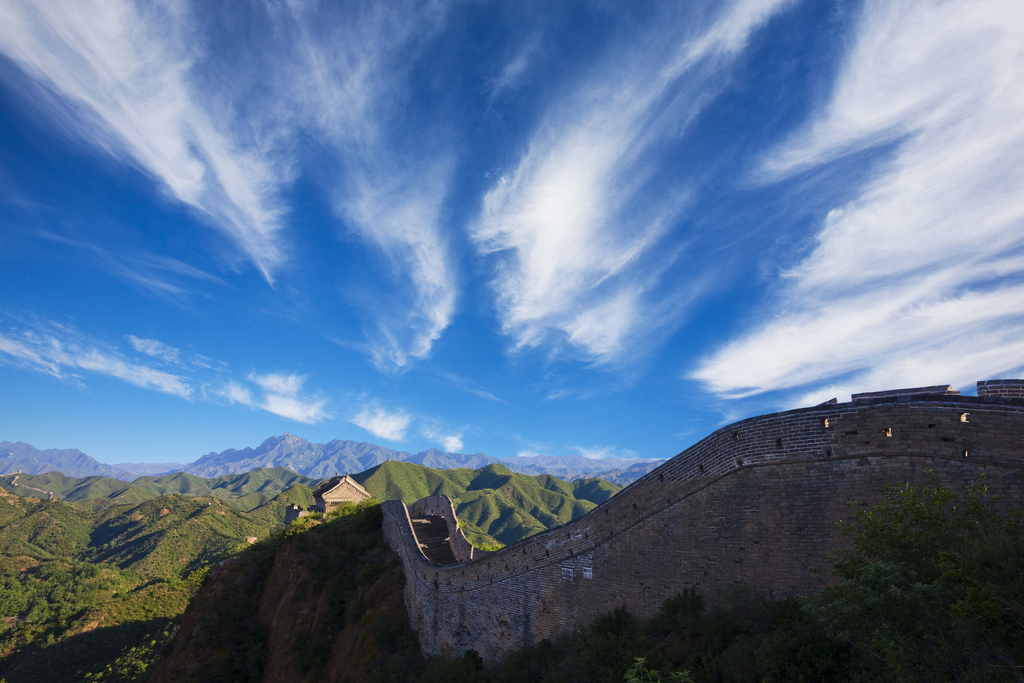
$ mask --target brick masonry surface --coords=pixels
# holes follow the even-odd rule
[[[461,562],[480,558],[488,553],[472,546],[462,531],[458,521],[453,503],[448,496],[442,494],[421,499],[407,508],[407,514],[411,517],[433,515],[443,517],[448,526],[449,532],[449,543],[454,556]]]
[[[977,381],[977,393],[979,397],[995,397],[1018,398],[1024,398],[1024,380],[1018,379],[998,379],[998,380]]]
[[[943,483],[959,489],[985,475],[990,492],[1002,497],[1002,505],[1024,506],[1024,399],[918,394],[812,407],[748,419],[719,430],[643,477],[588,514],[568,524],[534,536],[479,559],[448,566],[432,564],[422,555],[412,534],[407,507],[399,501],[384,502],[386,539],[404,561],[408,613],[426,654],[457,653],[473,648],[491,661],[507,651],[576,629],[622,604],[636,617],[650,618],[666,599],[691,586],[711,597],[740,582],[773,599],[822,588],[831,580],[826,557],[844,544],[834,523],[850,515],[848,500],[871,504],[881,500],[885,483],[925,482],[924,471],[933,467]]]

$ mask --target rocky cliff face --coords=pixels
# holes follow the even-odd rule
[[[152,683],[232,680],[301,683],[309,680],[347,682],[366,681],[396,667],[401,670],[420,667],[419,646],[410,629],[403,601],[403,579],[401,563],[382,541],[379,508],[374,508],[289,535],[274,548],[271,544],[217,565],[181,619],[180,626],[167,655],[150,679]]]

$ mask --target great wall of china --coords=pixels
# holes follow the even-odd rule
[[[851,403],[831,403],[747,419],[720,429],[643,477],[585,516],[490,554],[473,549],[463,536],[448,498],[428,498],[407,507],[399,501],[384,502],[384,531],[389,544],[402,557],[405,573],[405,597],[410,619],[426,654],[453,653],[474,649],[490,660],[509,650],[577,629],[601,614],[623,605],[636,617],[650,618],[665,599],[691,587],[709,594],[740,582],[773,599],[822,588],[830,581],[826,558],[842,544],[835,522],[850,515],[847,501],[878,502],[885,484],[902,481],[923,483],[926,469],[935,469],[943,483],[959,488],[985,475],[989,490],[1007,505],[1024,506],[1024,379],[978,382],[978,397],[962,396],[944,386],[853,395]]]

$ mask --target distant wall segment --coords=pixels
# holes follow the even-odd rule
[[[483,557],[487,552],[473,547],[464,534],[457,518],[454,504],[448,496],[442,494],[421,499],[408,507],[408,516],[438,516],[443,517],[448,527],[449,535],[449,542],[452,552],[461,563]]]
[[[878,502],[884,484],[901,481],[923,482],[926,468],[935,469],[943,482],[959,489],[985,475],[990,491],[1011,505],[1024,505],[1024,399],[907,393],[840,404],[834,403],[753,418],[725,427],[668,461],[581,518],[477,559],[443,567],[426,560],[413,538],[406,505],[394,500],[384,504],[386,539],[404,561],[407,610],[425,653],[458,652],[473,648],[490,660],[509,650],[577,629],[598,615],[623,605],[641,619],[653,615],[665,599],[691,586],[708,594],[741,582],[772,598],[819,589],[831,580],[825,558],[842,544],[835,523],[849,514],[847,501]]]

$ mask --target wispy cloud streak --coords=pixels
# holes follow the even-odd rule
[[[139,338],[134,335],[128,335],[127,338],[130,344],[135,350],[155,358],[161,359],[169,363],[176,364],[180,363],[180,350],[176,348],[154,339]]]
[[[115,347],[90,338],[69,326],[35,317],[0,322],[0,362],[82,384],[92,375],[110,377],[141,388],[190,400],[223,400],[266,411],[297,422],[315,424],[328,418],[327,399],[303,392],[306,376],[277,374],[251,374],[248,379],[250,386],[226,375],[226,365],[198,355],[184,352],[159,340],[127,335],[128,344],[146,359],[132,358]],[[173,373],[146,364],[153,359],[178,366],[178,371]]]
[[[289,169],[269,158],[256,139],[247,139],[229,126],[235,122],[214,114],[191,78],[205,48],[185,2],[136,4],[128,1],[63,3],[54,1],[24,2],[13,0],[0,7],[0,49],[45,88],[60,97],[66,106],[57,106],[41,95],[38,104],[74,135],[115,156],[134,163],[158,179],[174,198],[192,207],[233,240],[269,280],[286,255],[279,238],[283,208],[276,195],[281,179],[289,177]]]
[[[453,169],[450,147],[442,129],[428,137],[410,134],[405,125],[415,53],[443,27],[446,3],[414,0],[389,3],[355,2],[341,6],[311,0],[252,6],[252,41],[215,45],[204,7],[182,0],[148,3],[130,1],[66,3],[13,1],[0,7],[0,49],[41,86],[35,93],[36,105],[76,137],[152,174],[176,200],[187,204],[236,244],[272,283],[292,253],[285,224],[290,208],[282,196],[300,170],[297,150],[314,138],[325,158],[315,160],[316,174],[330,194],[341,231],[358,237],[378,260],[379,291],[355,303],[364,307],[371,357],[380,370],[394,370],[427,355],[455,314],[457,287],[451,257],[440,227]],[[118,274],[161,295],[181,298],[183,289],[119,261],[110,262]]]
[[[429,421],[421,427],[420,433],[427,438],[442,446],[446,452],[459,452],[464,448],[463,433],[452,433],[443,429],[437,421]]]
[[[67,327],[38,320],[31,328],[8,328],[0,331],[0,360],[57,377],[78,380],[83,372],[115,378],[135,386],[187,399],[193,395],[193,387],[185,377],[153,368],[126,358],[116,350],[90,340]]]
[[[307,378],[299,375],[286,375],[273,373],[262,375],[252,373],[248,379],[260,387],[264,394],[262,400],[258,401],[252,399],[250,391],[244,389],[240,391],[236,385],[228,384],[222,395],[232,400],[248,405],[256,405],[264,410],[295,421],[311,424],[319,422],[328,417],[325,411],[326,399],[304,397],[300,394]]]
[[[783,291],[765,321],[703,361],[692,375],[723,396],[742,397],[776,389],[799,390],[798,403],[848,392],[944,382],[967,388],[976,380],[1024,370],[1024,168],[1024,89],[1024,7],[1013,1],[868,3],[830,100],[806,127],[764,160],[759,177],[772,182],[884,143],[896,148],[850,203],[831,211],[818,233],[812,253],[784,276]]]
[[[452,162],[444,130],[432,129],[429,143],[422,134],[411,138],[400,123],[407,115],[413,55],[443,26],[446,4],[411,0],[395,3],[354,3],[345,18],[324,28],[323,13],[333,11],[318,3],[290,3],[288,15],[296,33],[292,58],[282,68],[292,86],[289,101],[300,103],[299,110],[306,113],[302,124],[315,132],[330,147],[339,177],[327,186],[333,197],[337,214],[349,231],[360,238],[378,256],[384,277],[393,286],[364,304],[373,323],[367,331],[371,358],[379,370],[404,368],[411,359],[425,358],[454,315],[457,289],[449,251],[442,229],[442,208],[451,184]]]
[[[504,332],[512,337],[517,348],[568,344],[598,363],[614,362],[633,350],[661,326],[675,324],[680,314],[670,296],[652,293],[679,250],[664,241],[688,203],[686,190],[655,190],[663,141],[679,138],[720,88],[721,76],[755,30],[784,2],[732,2],[709,23],[696,15],[662,20],[642,40],[630,39],[628,49],[616,50],[573,95],[553,107],[532,137],[524,156],[486,193],[472,235],[483,254],[496,254],[498,271],[493,283]]]
[[[411,421],[411,416],[403,411],[388,411],[377,402],[370,402],[363,406],[360,411],[351,419],[352,423],[366,430],[376,436],[393,441],[400,441],[404,440]]]

